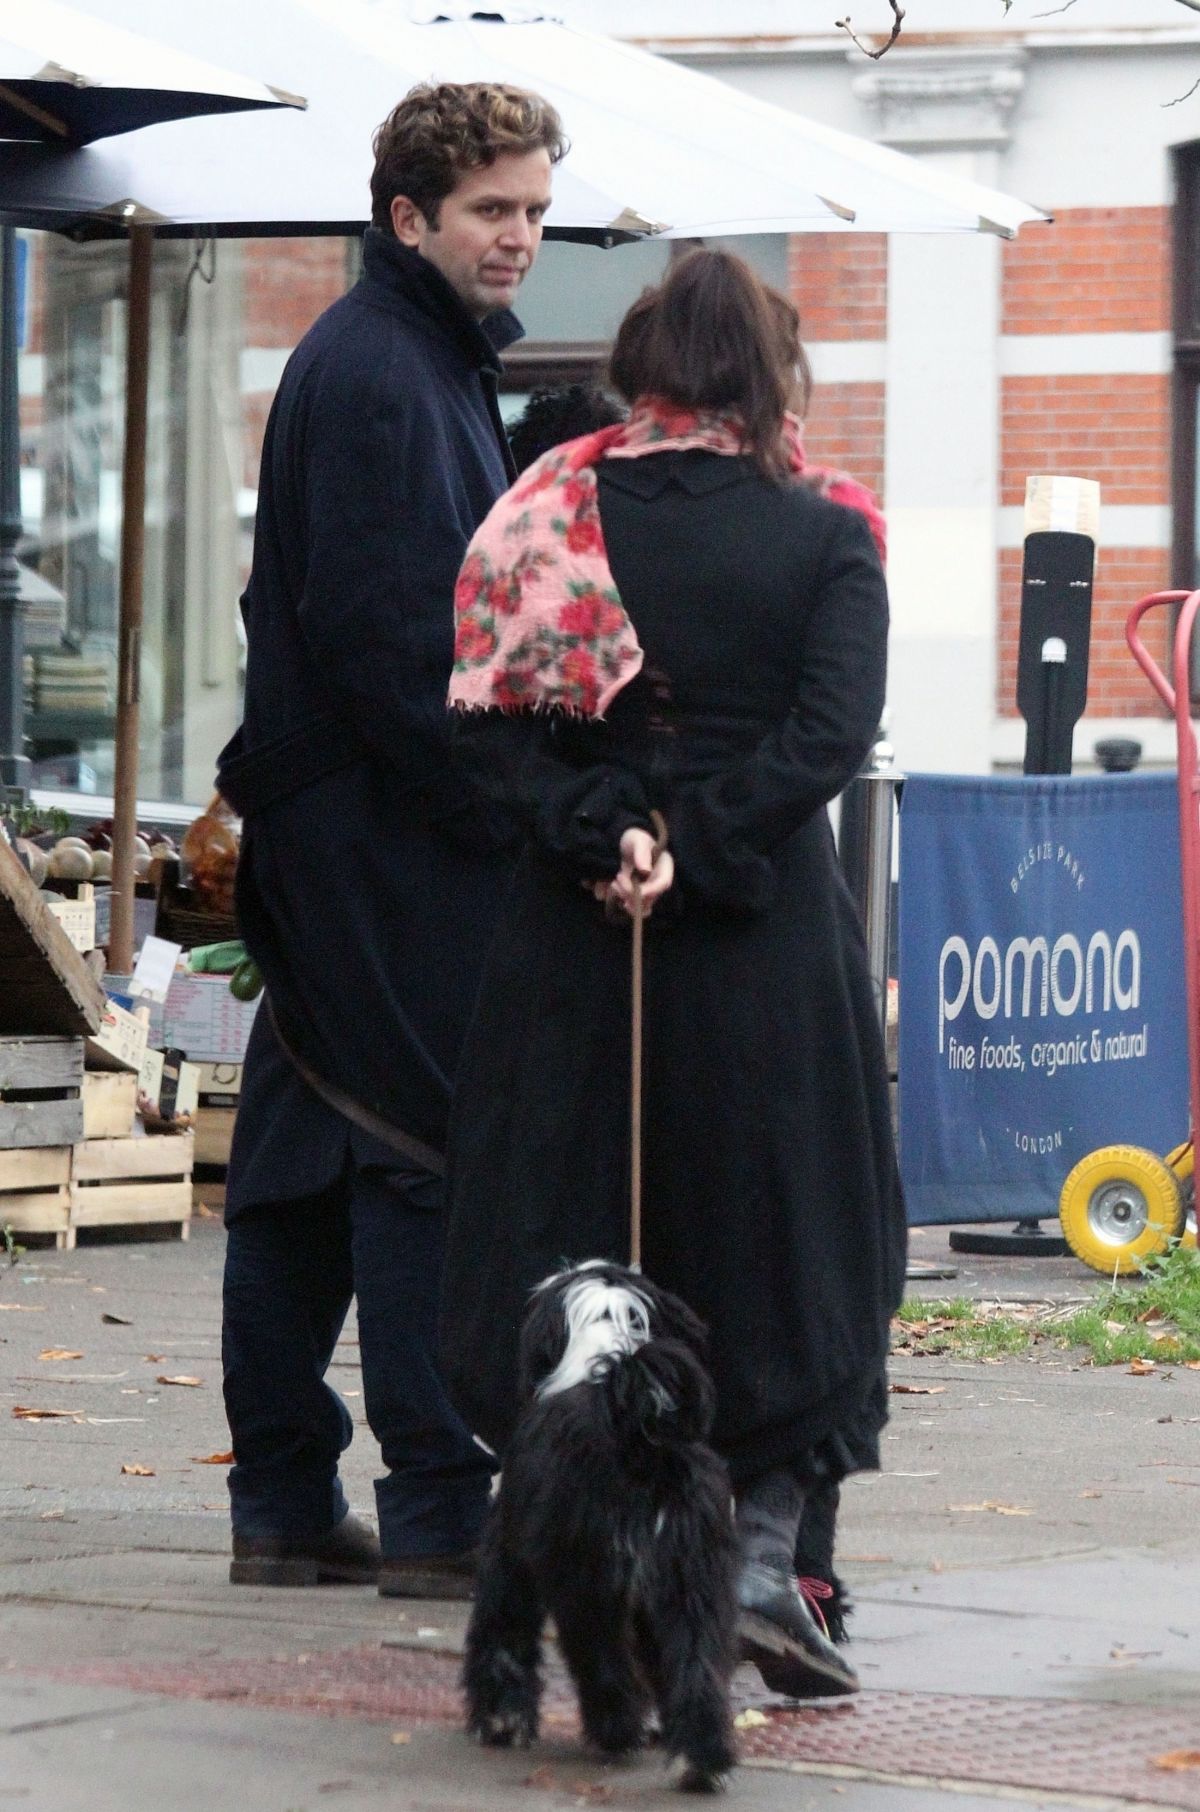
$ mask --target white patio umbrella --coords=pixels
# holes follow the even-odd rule
[[[53,0],[0,0],[0,138],[79,144],[168,120],[187,118],[199,112],[216,113],[299,104],[297,98],[167,46]]]
[[[306,114],[277,119],[194,120],[149,137],[139,133],[66,157],[32,145],[0,165],[6,207],[34,226],[74,226],[81,236],[121,230],[122,221],[146,221],[165,234],[353,233],[366,223],[372,130],[410,86],[426,80],[504,80],[540,90],[560,108],[571,140],[547,224],[552,234],[600,240],[659,229],[677,235],[848,230],[993,232],[1008,236],[1042,215],[1026,204],[742,93],[722,81],[517,5],[494,2],[478,15],[454,5],[415,19],[406,0],[172,0],[83,0],[85,7],[125,25],[146,25],[188,50],[217,41],[244,66],[277,68],[309,99]]]
[[[131,242],[131,362],[134,357],[134,306],[147,307],[153,237],[354,234],[368,219],[372,131],[413,84],[429,80],[500,80],[538,89],[560,108],[572,146],[556,177],[549,235],[607,244],[652,233],[680,236],[851,230],[1014,233],[1044,215],[1021,201],[925,167],[920,161],[821,125],[628,45],[575,29],[531,8],[495,0],[483,12],[453,5],[417,16],[407,0],[121,0],[82,0],[89,13],[130,28],[146,27],[189,54],[217,42],[244,68],[270,68],[307,96],[307,111],[272,118],[193,119],[73,151],[39,144],[0,144],[0,210],[20,223],[88,237],[129,235]],[[118,702],[118,813],[128,824],[130,864],[136,789],[136,664],[132,657]],[[125,490],[123,540],[138,558],[122,559],[122,624],[141,612],[140,492]],[[145,444],[145,370],[129,388],[127,443]],[[114,919],[114,963],[127,955],[124,927]],[[124,837],[114,840],[114,878],[124,873]]]

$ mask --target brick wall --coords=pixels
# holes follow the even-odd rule
[[[829,234],[795,235],[790,245],[789,266],[792,297],[800,312],[802,337],[806,343],[879,341],[886,337],[887,305],[887,240],[884,235]],[[817,383],[805,423],[805,446],[812,461],[845,469],[883,497],[884,463],[885,391],[883,383],[861,381]]]
[[[1164,208],[1063,209],[1050,227],[1029,226],[1003,248],[1002,332],[1006,334],[1085,333],[1157,331],[1170,323],[1170,211]]]
[[[794,235],[791,241],[789,264],[792,297],[800,312],[802,335],[806,341],[877,340],[886,334],[887,239],[885,235],[844,233]]]
[[[1033,471],[1069,473],[1099,481],[1103,505],[1168,506],[1171,493],[1170,377],[1120,371],[1120,348],[1114,347],[1110,367],[1103,374],[1005,377],[1001,397],[1001,504],[1021,506],[1026,476]],[[1010,337],[1162,333],[1171,327],[1171,213],[1165,208],[1064,209],[1049,229],[1027,228],[1003,250],[1002,332]],[[1161,709],[1123,642],[1125,617],[1137,597],[1171,583],[1168,548],[1100,546],[1093,607],[1088,713],[1097,716],[1162,715]],[[1014,716],[1021,551],[1011,548],[999,556],[997,706],[1002,716]],[[1159,658],[1167,657],[1167,625],[1152,619]]]
[[[885,387],[880,383],[857,382],[821,384],[815,388],[805,427],[805,449],[812,462],[845,470],[883,497],[884,474]]]
[[[346,243],[341,237],[301,239],[273,239],[247,242],[244,255],[244,346],[292,349],[323,309],[346,290]]]
[[[1002,384],[1001,503],[1023,504],[1026,476],[1031,472],[1060,472],[1100,481],[1102,500],[1109,504],[1160,504],[1168,501],[1170,481],[1170,380],[1166,375],[1007,377]]]

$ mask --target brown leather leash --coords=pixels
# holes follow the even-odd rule
[[[632,922],[631,1002],[630,1181],[630,1269],[641,1271],[642,1227],[642,1140],[644,987],[644,938],[645,914],[641,881],[636,875],[632,879],[633,907]],[[651,816],[655,831],[654,860],[668,847],[667,825],[660,812],[654,811]]]

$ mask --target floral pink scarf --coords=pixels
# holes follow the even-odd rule
[[[609,570],[600,519],[595,465],[602,458],[632,458],[655,452],[698,449],[735,456],[743,451],[740,424],[735,416],[679,409],[657,398],[640,399],[628,421],[553,448],[534,463],[495,505],[472,540],[455,589],[456,645],[449,704],[462,709],[554,710],[598,719],[642,665],[644,657]],[[884,521],[870,492],[842,473],[806,466],[797,420],[785,417],[785,440],[792,474],[836,500],[866,515],[882,558],[885,552]]]

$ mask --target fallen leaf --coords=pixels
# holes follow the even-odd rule
[[[78,1422],[81,1418],[81,1412],[72,1410],[14,1405],[11,1412],[14,1418],[35,1421],[46,1419],[69,1419]]]
[[[1182,1749],[1169,1752],[1152,1759],[1151,1766],[1164,1771],[1179,1772],[1200,1769],[1200,1750],[1190,1749]]]
[[[48,1362],[80,1360],[84,1357],[83,1352],[59,1347],[51,1347],[39,1352],[38,1360]]]
[[[157,1375],[156,1382],[163,1385],[170,1385],[190,1387],[202,1387],[204,1381],[197,1377],[185,1375]]]
[[[411,1734],[407,1731],[397,1731],[392,1733],[389,1741],[394,1745],[407,1745],[411,1743]]]
[[[193,1212],[200,1218],[218,1218],[214,1210],[210,1209],[204,1202],[196,1202]]]
[[[1148,1323],[1160,1320],[1164,1317],[1161,1308],[1156,1305],[1152,1305],[1136,1317],[1138,1323]]]
[[[218,1465],[229,1466],[234,1463],[234,1456],[232,1451],[225,1452],[215,1452],[207,1456],[189,1456],[193,1463],[209,1465]]]
[[[1110,1334],[1115,1336],[1123,1333],[1127,1331],[1125,1324],[1119,1321],[1111,1320],[1104,1321],[1104,1329]]]
[[[894,1382],[889,1385],[889,1391],[894,1394],[931,1395],[944,1393],[947,1387],[943,1385],[931,1386],[923,1386]]]
[[[745,1730],[765,1727],[769,1721],[765,1714],[756,1708],[747,1708],[738,1714],[734,1720],[734,1727],[739,1730]]]
[[[987,1512],[1009,1516],[1029,1516],[1034,1514],[1033,1510],[991,1500],[987,1500],[979,1503],[963,1504],[952,1504],[947,1507],[953,1512]]]
[[[549,1765],[543,1764],[537,1768],[528,1776],[524,1778],[521,1784],[527,1787],[542,1789],[551,1789],[559,1785],[553,1770]]]
[[[132,1321],[126,1318],[110,1312],[103,1312],[101,1318],[102,1323],[113,1325],[128,1326],[133,1325]]]
[[[615,1793],[613,1787],[607,1783],[579,1781],[572,1784],[568,1790],[575,1795],[575,1804],[582,1805],[597,1803],[610,1804]]]
[[[165,1355],[157,1353],[148,1353],[143,1356],[146,1363],[161,1363],[165,1359]]]
[[[1142,1376],[1154,1373],[1157,1369],[1156,1361],[1135,1357],[1127,1369],[1129,1375]]]
[[[1200,1359],[1184,1361],[1185,1369],[1200,1370]]]
[[[17,1312],[44,1312],[46,1305],[38,1304],[32,1304],[4,1302],[0,1304],[0,1311]]]
[[[1084,1490],[1078,1495],[1083,1499],[1099,1499],[1103,1496],[1099,1491],[1091,1490]]]
[[[137,1463],[123,1463],[120,1470],[123,1475],[146,1477],[156,1476],[153,1469]]]

